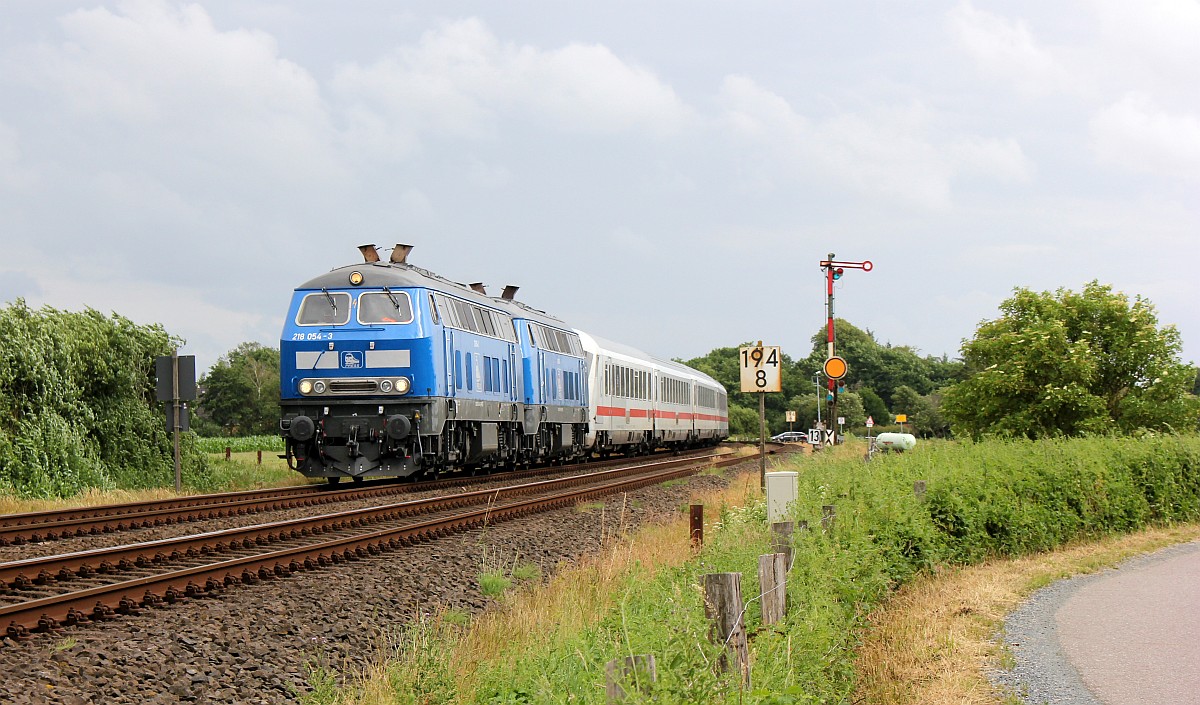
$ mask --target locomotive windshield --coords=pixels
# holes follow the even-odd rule
[[[343,325],[349,321],[350,311],[350,294],[343,292],[330,292],[323,290],[319,293],[314,293],[306,295],[301,304],[297,319],[297,325]]]
[[[385,288],[384,293],[364,293],[359,297],[358,318],[359,322],[365,324],[388,323],[407,323],[414,320],[408,295],[404,292],[394,292]]]

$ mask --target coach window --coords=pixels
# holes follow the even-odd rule
[[[305,326],[328,325],[343,325],[349,321],[351,304],[350,295],[344,292],[331,292],[324,291],[306,295],[301,304],[296,321],[298,325]]]
[[[413,318],[410,301],[406,292],[365,293],[360,296],[358,310],[358,319],[360,323],[366,324],[389,323],[406,323],[411,322]]]

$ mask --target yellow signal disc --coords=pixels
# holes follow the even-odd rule
[[[825,362],[823,369],[825,374],[828,378],[836,380],[842,378],[847,374],[848,368],[846,361],[842,358],[837,356],[829,357]]]

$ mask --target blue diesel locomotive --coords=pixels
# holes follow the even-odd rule
[[[343,477],[434,475],[448,469],[514,468],[540,462],[577,459],[620,448],[597,446],[597,434],[588,435],[595,405],[590,400],[589,358],[579,333],[556,318],[514,300],[515,287],[507,287],[501,297],[488,297],[480,284],[463,286],[406,262],[411,246],[397,245],[384,263],[374,245],[363,245],[364,263],[335,269],[296,288],[281,337],[281,427],[289,466],[310,477],[325,477],[333,484]],[[724,412],[724,388],[697,372],[710,397],[720,396],[720,412]],[[711,443],[727,435],[727,418],[723,427],[702,435]]]

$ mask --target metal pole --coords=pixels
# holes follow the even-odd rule
[[[765,441],[766,437],[765,408],[765,392],[759,392],[760,430],[760,483],[761,489],[765,492],[766,488],[765,471]]]
[[[833,358],[835,354],[835,328],[834,295],[834,253],[829,253],[829,265],[826,270],[827,284],[827,304],[828,320],[827,343],[827,359]],[[838,391],[838,380],[829,379],[829,388],[832,393],[832,401],[829,415],[831,429],[837,417]],[[836,445],[836,435],[834,444]]]
[[[819,429],[821,422],[821,406],[823,401],[821,393],[821,389],[819,377],[820,376],[814,375],[813,379],[816,387],[817,401],[817,423]]]
[[[176,494],[181,494],[181,466],[180,443],[180,418],[179,379],[179,362],[177,349],[172,350],[172,368],[173,372],[172,401],[173,414],[172,418],[174,449],[174,470],[175,490]]]

